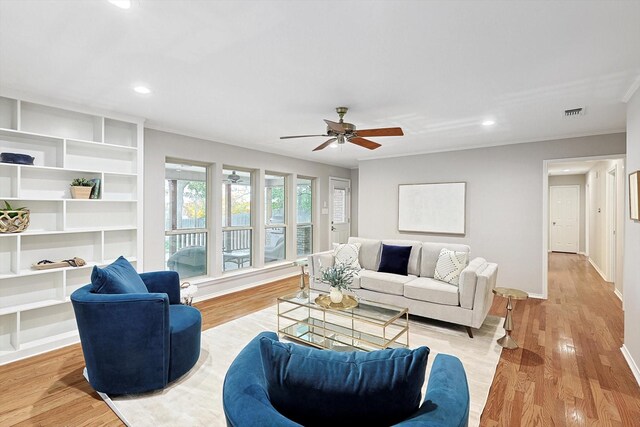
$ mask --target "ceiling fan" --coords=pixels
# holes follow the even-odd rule
[[[326,134],[311,135],[284,136],[279,139],[286,139],[312,137],[331,137],[329,139],[314,149],[313,151],[318,151],[323,149],[335,142],[338,144],[343,144],[349,142],[368,149],[373,150],[381,146],[381,144],[375,142],[364,138],[374,136],[380,137],[385,136],[404,136],[403,132],[400,127],[357,130],[354,124],[344,122],[342,117],[348,112],[348,107],[337,107],[336,110],[339,116],[339,122],[335,122],[328,120],[324,120],[327,125]]]
[[[224,181],[226,183],[234,184],[238,183],[242,183],[242,177],[236,173],[235,169],[230,175],[229,173]]]

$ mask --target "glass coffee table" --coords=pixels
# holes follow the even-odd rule
[[[369,351],[390,348],[405,348],[409,346],[409,332],[408,309],[370,301],[360,300],[358,306],[350,309],[336,309],[323,307],[314,302],[319,293],[311,291],[307,297],[300,297],[300,293],[279,297],[277,301],[277,315],[278,331],[281,336],[308,345],[323,349],[329,349],[337,351],[352,351],[356,350]]]

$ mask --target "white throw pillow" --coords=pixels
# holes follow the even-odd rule
[[[458,286],[459,282],[459,277],[463,269],[467,266],[468,260],[468,252],[457,252],[443,248],[440,252],[435,269],[434,278],[454,285]]]
[[[342,244],[338,245],[334,250],[335,265],[340,264],[346,264],[356,269],[360,269],[361,268],[358,257],[361,244],[359,242],[354,244]]]

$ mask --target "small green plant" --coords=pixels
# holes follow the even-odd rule
[[[95,184],[89,180],[85,178],[77,178],[72,181],[71,186],[76,186],[91,187]]]
[[[19,211],[23,211],[27,210],[26,207],[22,207],[16,208],[12,207],[8,201],[4,201],[5,208],[0,208],[0,212],[6,213],[9,217],[9,218],[13,218],[18,216],[19,215]]]
[[[321,276],[320,280],[325,283],[342,291],[349,291],[351,290],[350,286],[353,280],[354,276],[359,270],[346,263],[340,263],[330,267],[321,269]]]

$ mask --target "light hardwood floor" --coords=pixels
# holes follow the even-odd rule
[[[514,311],[515,330],[513,335],[522,347],[514,351],[503,351],[481,422],[483,426],[509,426],[640,425],[640,390],[620,351],[623,339],[623,322],[620,302],[613,293],[612,285],[602,281],[583,256],[553,253],[550,257],[549,299],[517,302]],[[83,359],[79,344],[0,367],[0,426],[73,426],[122,425],[82,377]],[[272,305],[278,295],[295,291],[299,279],[293,278],[199,303],[206,329]],[[493,314],[504,315],[506,300],[496,297],[491,310]],[[467,334],[461,327],[460,334]]]

